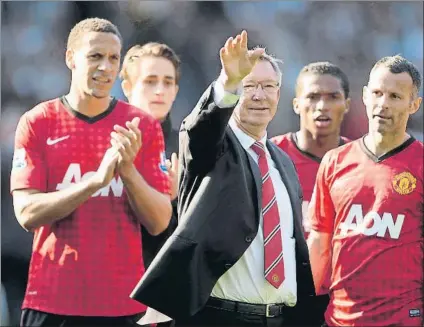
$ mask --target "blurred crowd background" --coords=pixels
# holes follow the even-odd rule
[[[249,48],[258,45],[265,46],[268,52],[283,60],[283,83],[279,110],[269,129],[270,136],[297,130],[299,123],[291,105],[294,94],[294,83],[299,70],[309,62],[327,60],[339,65],[348,75],[351,86],[352,107],[342,126],[343,135],[355,139],[363,135],[368,127],[361,94],[373,64],[381,57],[400,53],[416,65],[423,74],[423,2],[314,2],[292,1],[268,2],[243,2],[235,1],[221,2],[141,1],[119,2],[23,2],[1,1],[1,141],[1,239],[2,325],[19,325],[20,308],[25,288],[33,235],[20,228],[14,216],[9,189],[9,182],[15,127],[20,116],[38,103],[65,94],[69,89],[70,73],[64,62],[65,47],[69,30],[80,20],[89,17],[102,17],[110,20],[118,26],[124,38],[124,52],[137,42],[141,44],[151,41],[165,42],[176,50],[182,61],[182,75],[178,97],[171,112],[174,128],[178,129],[182,120],[191,110],[204,90],[217,76],[220,67],[218,51],[228,37],[246,29],[249,34]],[[409,122],[409,132],[423,141],[423,108]],[[113,96],[124,99],[118,80],[113,90]]]

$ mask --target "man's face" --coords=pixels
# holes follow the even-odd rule
[[[311,73],[305,73],[301,78],[299,87],[297,91],[297,95],[293,102],[294,111],[300,116],[301,125],[301,129],[305,129],[315,137],[325,136],[339,133],[341,124],[345,114],[349,108],[350,99],[345,98],[340,79],[334,76],[327,74],[322,75]]]
[[[178,86],[176,83],[176,71],[174,66],[170,60],[160,57],[147,56],[139,58],[138,75],[132,77],[132,84],[129,80],[122,84],[123,90],[131,104],[140,108],[148,113],[158,120],[164,120],[169,112],[176,97],[178,90]]]
[[[397,74],[391,73],[389,69],[385,67],[379,67],[371,72],[368,86],[365,86],[363,92],[363,100],[366,107],[367,114],[369,121],[369,130],[383,134],[395,134],[405,132],[409,115],[415,113],[418,109],[421,102],[421,98],[413,98],[414,91],[413,82],[409,74],[405,72]]]
[[[84,35],[74,49],[67,50],[66,59],[68,67],[72,70],[72,82],[79,90],[88,95],[98,98],[104,98],[109,96],[111,88],[116,79],[120,65],[120,61],[121,43],[119,37],[112,33],[96,32],[89,32]]]
[[[234,111],[234,118],[243,129],[249,131],[251,130],[264,132],[276,113],[280,94],[280,89],[278,76],[271,64],[267,61],[258,61],[249,75],[243,79],[243,93],[237,106]]]

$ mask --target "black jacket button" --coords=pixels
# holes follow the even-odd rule
[[[307,266],[309,266],[309,263],[307,262],[302,262],[302,265],[306,267]]]
[[[232,264],[227,263],[226,265],[225,263],[225,268],[228,269],[230,269],[232,266]]]
[[[252,242],[252,238],[250,236],[246,236],[245,239],[245,241],[249,243]]]

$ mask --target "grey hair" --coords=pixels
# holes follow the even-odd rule
[[[279,87],[281,87],[282,83],[282,71],[279,65],[281,64],[282,66],[283,62],[282,60],[277,58],[272,55],[265,52],[259,57],[258,61],[267,61],[270,63],[274,70],[277,74],[279,83]]]

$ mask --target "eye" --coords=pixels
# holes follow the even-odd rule
[[[401,97],[397,94],[393,94],[390,96],[394,99],[400,99]]]
[[[97,59],[101,58],[101,55],[97,53],[95,54],[93,54],[89,56],[89,57],[93,59]]]
[[[313,100],[314,100],[318,99],[318,95],[316,94],[308,94],[307,97],[308,99]]]
[[[247,84],[243,86],[244,90],[248,92],[251,91],[253,91],[255,89],[255,85],[251,84]]]
[[[382,95],[381,91],[375,90],[371,92],[373,93],[372,94],[376,96],[381,96]]]

